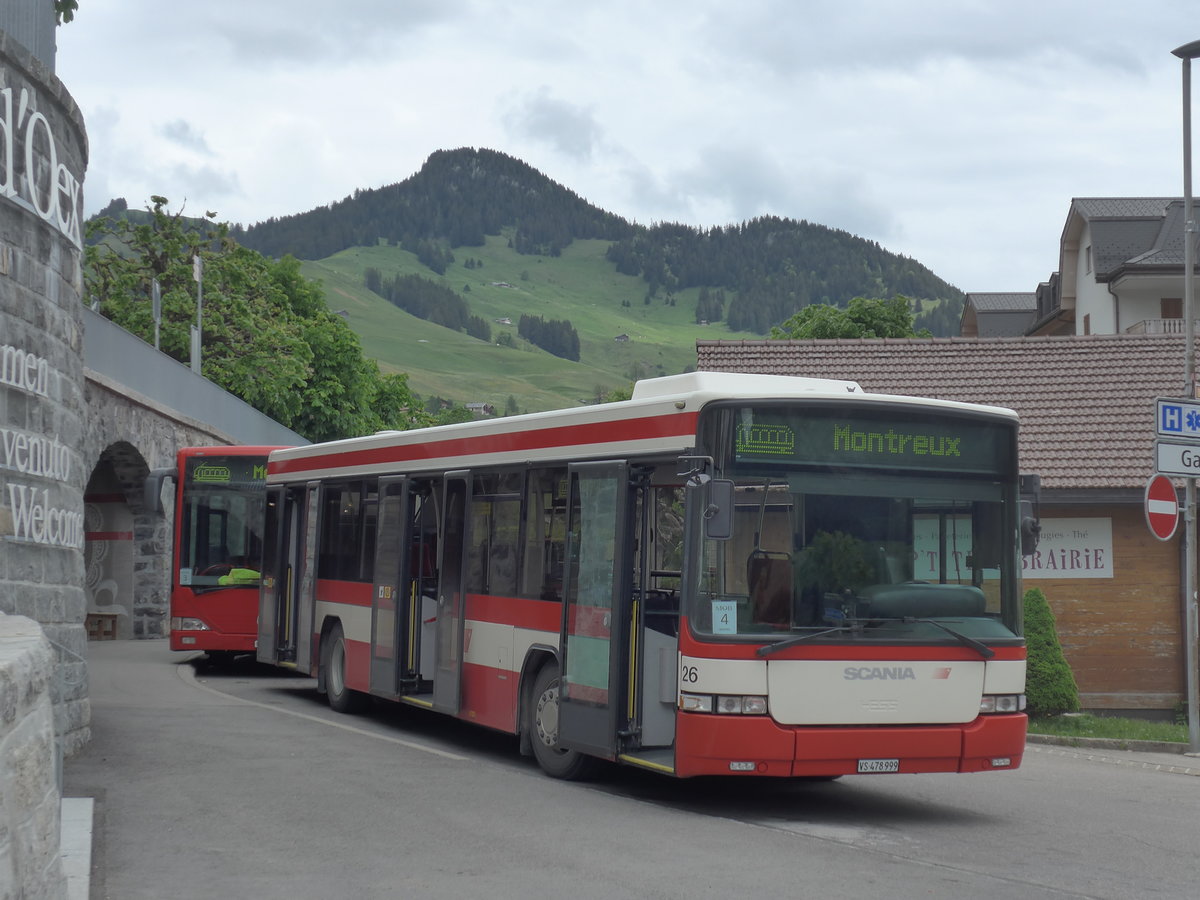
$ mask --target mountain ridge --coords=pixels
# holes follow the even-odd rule
[[[702,229],[672,222],[641,226],[595,206],[521,160],[492,149],[460,148],[433,152],[419,171],[402,181],[379,188],[361,189],[339,201],[304,212],[231,229],[231,235],[244,245],[273,257],[288,253],[306,260],[320,260],[355,246],[373,246],[382,241],[415,254],[427,262],[459,249],[483,246],[485,237],[507,233],[511,248],[520,255],[556,257],[575,240],[599,239],[612,242],[606,256],[619,273],[640,277],[650,298],[696,286],[729,291],[728,327],[762,334],[811,302],[844,306],[855,296],[888,298],[900,293],[935,310],[918,309],[918,324],[944,336],[956,327],[965,295],[914,259],[886,250],[878,242],[804,220],[765,215],[739,224]]]

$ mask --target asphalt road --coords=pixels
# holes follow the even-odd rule
[[[1194,898],[1200,894],[1196,839],[1200,818],[1200,764],[1177,757],[1031,746],[1021,770],[972,776],[862,776],[823,785],[736,779],[678,781],[616,767],[587,784],[555,782],[518,754],[516,740],[419,710],[381,703],[361,717],[338,716],[324,705],[312,680],[245,663],[217,670],[170,651],[163,641],[90,643],[93,740],[65,769],[65,794],[96,799],[91,898],[221,898],[444,897],[699,898],[720,897],[809,898]]]

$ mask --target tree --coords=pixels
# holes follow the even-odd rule
[[[54,0],[54,6],[56,17],[56,24],[60,25],[66,23],[73,21],[74,15],[78,8],[78,0]]]
[[[631,399],[634,387],[633,382],[625,386],[619,386],[607,391],[598,388],[598,402],[602,403],[619,402]]]
[[[416,407],[403,376],[381,376],[377,364],[363,357],[358,339],[343,319],[329,312],[320,286],[302,277],[299,264],[292,256],[274,261],[231,240],[227,225],[214,223],[215,212],[195,220],[167,211],[167,198],[156,196],[137,220],[100,218],[88,223],[89,244],[85,251],[85,298],[99,302],[101,314],[148,341],[153,341],[154,326],[150,300],[152,279],[159,283],[162,303],[161,349],[181,362],[190,359],[190,333],[196,318],[196,285],[193,279],[193,256],[203,259],[202,375],[310,440],[325,440],[372,432],[383,427],[406,428],[426,421],[406,411]]]
[[[900,294],[889,300],[854,297],[844,310],[828,304],[810,304],[771,330],[770,339],[847,339],[931,337],[930,333],[923,329],[920,333],[914,330],[914,319],[909,299]]]
[[[1027,660],[1026,696],[1028,713],[1032,716],[1046,716],[1079,710],[1078,688],[1072,672],[1063,652],[1057,634],[1054,616],[1042,591],[1036,588],[1026,591],[1024,598],[1024,617]]]

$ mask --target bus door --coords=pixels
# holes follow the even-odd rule
[[[286,502],[286,489],[282,486],[269,486],[266,491],[265,503],[264,544],[259,604],[257,651],[257,661],[272,664],[281,663],[280,652],[285,643],[283,630],[286,619],[286,597],[290,594],[289,575],[286,552],[288,525],[285,518]]]
[[[432,704],[436,710],[457,715],[460,708],[464,642],[466,561],[465,556],[469,544],[468,533],[472,486],[469,473],[465,471],[449,472],[444,479],[441,530],[442,538],[439,548],[439,578],[436,609],[435,640],[436,647]]]
[[[311,667],[311,639],[313,623],[316,551],[319,504],[319,483],[313,482],[306,487],[269,487],[267,500],[268,528],[276,531],[267,535],[264,553],[264,574],[260,599],[258,659],[265,662],[293,665],[305,672]]]
[[[406,632],[415,581],[409,570],[411,539],[409,533],[410,482],[405,476],[380,479],[379,502],[372,602],[370,692],[394,698],[400,693],[400,680],[409,673]]]
[[[629,475],[624,461],[572,464],[569,468],[567,549],[563,585],[559,740],[560,746],[610,758],[616,756],[618,731],[623,729],[628,683],[626,668],[629,653],[632,552],[632,508]]]
[[[682,563],[683,508],[682,487],[651,485],[648,470],[638,484],[637,524],[634,587],[635,607],[631,621],[630,684],[628,705],[631,728],[636,727],[641,749],[670,747],[674,741],[677,700],[678,638],[680,615],[680,587]]]

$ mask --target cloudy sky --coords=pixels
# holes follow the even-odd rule
[[[1169,51],[1200,37],[1195,0],[1144,0],[1128,3],[1063,0],[542,0],[206,0],[82,0],[75,21],[58,29],[57,73],[83,110],[92,150],[84,191],[89,214],[119,195],[140,208],[153,193],[241,224],[298,212],[409,177],[434,150],[468,146],[493,148],[520,158],[600,207],[641,223],[677,221],[706,227],[773,213],[847,230],[915,258],[964,291],[1031,291],[1057,267],[1058,242],[1071,197],[1182,195],[1181,64]]]

